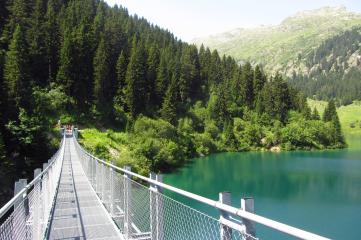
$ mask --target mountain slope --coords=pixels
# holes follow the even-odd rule
[[[361,27],[358,27],[331,38],[324,42],[305,59],[293,63],[292,75],[289,79],[290,83],[297,88],[300,89],[308,95],[318,99],[330,99],[334,98],[339,99],[341,104],[350,104],[355,99],[361,99],[361,58],[360,54],[361,32]]]
[[[249,60],[253,62],[268,63],[265,68],[275,70],[280,70],[292,60],[303,57],[317,47],[325,40],[355,26],[361,26],[361,14],[348,12],[344,7],[326,7],[320,9],[302,12],[286,19],[279,25],[275,26],[263,26],[251,29],[238,29],[205,38],[196,39],[192,41],[198,45],[203,44],[213,49],[216,49],[225,54],[229,54],[239,60]]]

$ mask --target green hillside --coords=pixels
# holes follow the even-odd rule
[[[248,61],[263,65],[266,72],[271,73],[278,71],[288,77],[291,84],[311,97],[326,100],[337,98],[342,104],[349,104],[356,99],[361,99],[361,84],[359,80],[361,76],[361,14],[349,12],[343,7],[325,7],[316,10],[304,11],[286,19],[280,24],[276,26],[264,26],[251,29],[238,29],[201,39],[193,40],[198,46],[202,44],[213,49],[217,49],[220,53],[233,56],[240,62]]]
[[[318,46],[325,40],[355,26],[361,26],[361,14],[348,12],[344,7],[326,7],[315,10],[305,11],[297,14],[284,20],[280,25],[274,26],[263,26],[251,29],[236,29],[232,31],[194,40],[197,45],[204,44],[212,49],[216,49],[225,54],[233,56],[239,60],[248,60],[252,62],[263,63],[268,70],[281,70],[291,62],[304,57]]]
[[[361,134],[361,103],[360,101],[356,101],[349,105],[343,106],[342,106],[337,109],[338,116],[339,116],[343,132],[346,134]],[[316,108],[321,115],[323,114],[324,110],[327,105],[327,102],[308,99],[308,103],[311,109],[312,109]]]

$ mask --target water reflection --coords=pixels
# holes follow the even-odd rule
[[[357,239],[361,232],[357,225],[361,224],[361,146],[359,137],[349,137],[348,141],[350,145],[350,149],[312,152],[303,151],[276,153],[263,152],[243,153],[223,153],[197,159],[190,165],[178,172],[165,177],[166,182],[216,200],[219,192],[226,190],[232,192],[234,205],[238,207],[241,196],[255,196],[257,213],[297,226],[337,239],[345,239],[341,237],[346,235],[348,239]],[[217,213],[197,203],[182,199],[194,207],[208,211],[213,215],[217,215]],[[261,229],[261,232],[268,233],[267,230]]]

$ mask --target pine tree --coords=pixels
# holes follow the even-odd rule
[[[233,131],[234,127],[233,119],[230,119],[225,121],[223,129],[224,147],[227,151],[236,151],[237,141]]]
[[[286,121],[288,112],[291,108],[291,99],[290,97],[288,84],[284,81],[281,75],[277,73],[272,83],[273,86],[275,91],[274,94],[274,112],[276,113],[277,119],[283,123],[287,122]]]
[[[287,83],[283,81],[282,77],[277,73],[276,76],[266,83],[261,93],[261,99],[262,103],[259,103],[266,114],[272,118],[281,121],[282,123],[286,122],[288,112],[291,108],[291,100],[289,90]]]
[[[320,120],[320,116],[318,111],[316,107],[314,107],[312,115],[312,119],[315,120]]]
[[[244,104],[250,108],[253,108],[254,97],[253,82],[253,71],[250,63],[248,62],[242,67],[241,80],[241,94]]]
[[[192,85],[199,77],[199,63],[198,59],[195,59],[195,55],[192,51],[192,47],[188,47],[184,49],[183,49],[181,58],[180,63],[180,71],[179,86],[180,98],[183,104],[184,103],[189,102],[192,95],[192,91],[195,89],[192,90]],[[198,66],[195,65],[198,64]]]
[[[148,100],[148,101],[151,106],[155,106],[157,102],[156,87],[156,81],[159,63],[159,51],[157,46],[153,45],[151,47],[149,51],[147,62],[147,92],[149,93]]]
[[[93,47],[91,28],[88,22],[84,23],[82,22],[74,31],[74,44],[75,56],[74,54],[75,61],[73,67],[74,78],[74,82],[72,90],[72,96],[75,100],[76,110],[81,113],[88,112],[88,108],[90,107],[93,96],[92,92],[93,88],[93,61],[94,55],[93,51],[89,51],[94,48]],[[112,98],[114,95],[114,88],[108,90],[108,95]],[[92,18],[86,14],[83,18]],[[89,9],[91,7],[91,3],[89,1]]]
[[[241,67],[236,67],[233,71],[231,81],[231,89],[233,102],[235,102],[239,107],[242,103],[242,97],[241,93],[242,89],[241,82]]]
[[[326,122],[331,122],[335,130],[336,135],[335,138],[335,144],[344,144],[344,137],[342,133],[341,125],[339,119],[336,108],[335,103],[332,99],[331,101],[329,101],[324,111],[323,117],[323,121]]]
[[[53,0],[49,0],[47,5],[47,9],[45,17],[46,22],[45,23],[45,41],[46,49],[47,63],[49,82],[55,82],[58,69],[60,43],[59,42],[60,39],[59,26],[56,13],[56,6]]]
[[[5,27],[4,29],[3,36],[5,43],[11,42],[10,41],[17,27],[17,25],[20,25],[23,29],[24,32],[27,29],[29,25],[28,20],[29,22],[29,14],[30,12],[29,1],[25,0],[13,0],[9,2],[11,3],[11,4],[9,8],[9,14],[10,14],[8,22]]]
[[[326,107],[324,111],[323,118],[322,120],[325,122],[327,122],[332,121],[333,117],[333,116],[337,115],[336,107],[334,101],[332,100],[330,101],[329,101],[327,106]]]
[[[209,67],[211,59],[211,53],[208,47],[206,50],[203,45],[204,44],[202,44],[199,51],[199,55],[200,71],[200,85],[202,89],[202,94],[205,95],[207,84],[208,75],[209,71]]]
[[[108,50],[106,46],[105,40],[102,38],[97,49],[95,54],[93,63],[94,67],[94,103],[96,107],[99,112],[107,114],[109,110],[109,105],[111,106],[112,99],[109,95],[110,88],[112,87],[111,83],[109,80],[109,72],[110,70],[108,60]]]
[[[124,53],[125,52],[121,51],[116,64],[116,92],[114,100],[115,104],[119,106],[117,107],[123,106],[125,102],[124,97],[124,92],[126,84],[126,80],[127,64],[128,64]]]
[[[173,74],[171,82],[168,88],[162,105],[161,112],[161,117],[165,120],[173,124],[177,123],[176,122],[177,108],[176,103],[177,105],[177,80],[175,74]]]
[[[46,5],[44,0],[36,0],[34,10],[30,18],[31,26],[28,32],[29,45],[30,63],[31,76],[38,85],[43,87],[47,85],[48,77],[47,58],[45,36],[45,13]]]
[[[258,98],[257,97],[262,90],[266,82],[266,79],[259,66],[258,64],[255,68],[254,73],[253,85],[254,93],[255,98]]]
[[[101,38],[101,34],[104,32],[104,28],[106,19],[106,4],[102,1],[101,0],[98,4],[96,12],[96,15],[94,19],[93,26],[92,25],[93,30],[94,40],[96,41]]]
[[[143,44],[134,37],[133,39],[131,55],[127,69],[126,78],[126,101],[129,112],[132,118],[134,118],[145,109],[145,102],[147,94],[146,89],[146,59],[147,59]]]
[[[65,92],[68,96],[72,96],[72,90],[75,79],[74,80],[73,67],[74,63],[75,65],[74,54],[75,56],[74,48],[74,44],[72,40],[71,34],[68,32],[66,32],[64,38],[60,53],[60,55],[59,70],[57,74],[57,83],[62,86]]]
[[[213,89],[214,99],[213,103],[210,103],[214,105],[213,106],[209,106],[210,114],[211,117],[215,120],[218,127],[222,129],[224,127],[224,123],[229,120],[231,116],[228,107],[230,105],[230,101],[229,97],[230,95],[227,90],[228,90],[226,84],[222,83]]]
[[[223,81],[222,71],[221,66],[221,60],[217,51],[218,50],[214,50],[211,55],[211,59],[209,68],[208,77],[208,85],[209,87],[212,85],[217,84]]]
[[[9,99],[14,101],[17,108],[24,107],[29,107],[29,82],[30,82],[28,70],[28,55],[27,44],[25,39],[25,35],[22,28],[18,25],[16,28],[8,50],[6,54],[6,60],[4,68],[4,81],[6,86]]]
[[[166,91],[169,84],[169,74],[167,62],[164,51],[161,55],[160,60],[159,66],[157,71],[156,86],[157,105],[160,105],[163,101],[164,95]]]

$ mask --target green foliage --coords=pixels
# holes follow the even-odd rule
[[[31,1],[13,0],[9,11],[0,9],[5,15],[0,17],[0,28],[3,32],[0,44],[0,83],[5,91],[0,97],[1,116],[0,137],[4,136],[5,153],[9,156],[16,156],[20,159],[43,160],[40,154],[49,155],[52,141],[55,137],[53,130],[59,119],[64,123],[77,123],[83,126],[95,126],[100,129],[114,129],[125,132],[87,130],[82,133],[84,145],[98,155],[107,159],[115,159],[118,165],[132,165],[135,171],[145,174],[151,171],[167,171],[182,164],[191,157],[222,151],[260,150],[280,146],[287,148],[314,148],[343,146],[342,134],[337,115],[333,115],[328,122],[316,121],[306,103],[306,99],[288,85],[279,74],[266,76],[260,66],[253,67],[250,62],[241,65],[230,56],[220,56],[217,51],[202,47],[198,51],[197,47],[178,40],[171,33],[151,24],[144,19],[129,15],[127,9],[120,7],[110,7],[102,1],[86,0],[69,1],[47,0],[37,0]],[[306,127],[316,144],[311,145],[309,141],[302,141],[302,133],[297,132]],[[311,132],[313,120],[322,129],[328,129],[327,136]],[[301,127],[292,115],[296,114],[305,121]],[[292,131],[298,133],[297,138],[292,138]],[[2,153],[0,140],[0,158]]]
[[[176,90],[177,92],[175,75],[173,75],[172,80],[169,86],[164,99],[161,110],[161,117],[165,120],[173,124],[175,123],[177,115],[177,99]]]
[[[6,127],[12,134],[21,144],[26,146],[32,144],[34,140],[34,138],[41,129],[42,128],[41,123],[41,121],[39,121],[39,116],[31,116],[22,108],[20,108],[19,111],[18,121],[10,121],[6,126]]]
[[[311,97],[325,100],[336,99],[340,104],[344,105],[351,104],[353,100],[360,99],[361,97],[359,89],[361,86],[360,80],[361,72],[358,66],[361,64],[360,60],[356,57],[359,55],[359,46],[361,35],[361,27],[359,26],[341,33],[325,41],[308,55],[304,65],[311,69],[308,74],[300,73],[295,72],[289,82],[298,89],[301,90]]]
[[[126,75],[126,102],[130,115],[134,118],[145,109],[146,91],[146,54],[142,43],[138,41],[134,36],[132,44],[132,49]]]
[[[94,60],[93,65],[94,63],[94,104],[98,112],[99,112],[105,117],[110,117],[111,106],[107,106],[108,103],[112,103],[112,96],[110,95],[108,90],[112,87],[112,83],[110,81],[110,69],[108,60],[109,58],[108,50],[104,38],[100,42],[95,54]]]
[[[29,85],[28,60],[27,49],[27,45],[24,32],[18,24],[17,26],[10,44],[9,49],[6,54],[6,58],[4,70],[4,80],[6,87],[9,99],[15,102],[16,107],[28,107]]]

